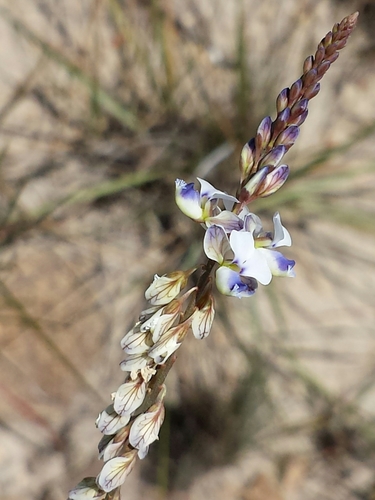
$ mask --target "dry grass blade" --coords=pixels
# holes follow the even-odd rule
[[[119,121],[124,127],[133,131],[137,131],[141,128],[136,116],[121,103],[104,90],[91,76],[86,73],[76,64],[70,60],[59,50],[55,48],[50,44],[37,35],[20,20],[16,18],[6,9],[1,6],[0,13],[13,27],[13,28],[30,42],[40,48],[44,54],[59,65],[66,69],[71,76],[76,78],[84,84],[91,93],[95,96],[95,100],[100,107],[111,116]]]

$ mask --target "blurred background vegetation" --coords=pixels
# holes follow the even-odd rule
[[[254,204],[254,211],[268,220],[278,209],[295,242],[288,255],[296,259],[296,280],[277,280],[248,300],[217,297],[217,315],[211,336],[203,342],[187,338],[168,380],[168,409],[160,440],[127,480],[123,499],[142,499],[334,500],[375,499],[375,339],[374,332],[375,264],[374,204],[375,174],[375,2],[368,0],[214,0],[0,0],[0,488],[3,499],[61,500],[82,477],[99,473],[95,449],[100,438],[93,421],[122,381],[120,340],[132,325],[144,304],[143,293],[153,275],[188,267],[201,259],[202,230],[180,213],[174,203],[174,178],[205,177],[220,189],[234,193],[238,183],[238,156],[243,143],[252,137],[263,115],[274,115],[276,94],[299,77],[303,61],[335,22],[359,9],[359,24],[348,45],[322,82],[322,91],[310,106],[310,114],[296,145],[287,157],[293,175],[279,193]]]

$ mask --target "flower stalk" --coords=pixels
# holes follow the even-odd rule
[[[295,262],[285,257],[278,249],[291,246],[291,238],[278,213],[273,216],[273,232],[264,230],[260,217],[249,211],[248,204],[258,198],[269,196],[282,187],[289,175],[289,166],[279,163],[298,138],[300,128],[308,115],[308,103],[320,90],[320,81],[345,45],[357,21],[358,13],[354,13],[335,25],[319,44],[314,56],[309,56],[304,62],[302,76],[289,87],[282,90],[276,100],[277,118],[265,117],[260,124],[254,137],[242,149],[240,160],[240,182],[236,197],[218,190],[205,180],[199,178],[200,190],[182,180],[176,180],[176,202],[181,211],[204,228],[203,248],[207,259],[195,286],[188,286],[191,275],[197,272],[197,267],[186,271],[175,271],[161,277],[156,275],[144,294],[149,307],[142,311],[137,322],[120,342],[125,356],[119,367],[125,372],[125,380],[112,396],[112,402],[97,418],[96,425],[103,435],[99,445],[99,458],[105,463],[97,477],[85,478],[69,492],[69,500],[120,500],[120,489],[137,460],[145,457],[151,444],[157,439],[164,418],[165,380],[176,359],[176,352],[191,329],[196,339],[203,339],[209,335],[215,313],[212,287],[214,280],[219,291],[225,295],[241,298],[253,295],[260,284],[268,285],[275,276],[293,277]]]

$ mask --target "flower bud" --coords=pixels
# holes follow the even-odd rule
[[[271,130],[272,122],[271,118],[267,115],[261,122],[257,130],[257,139],[259,136],[259,149],[264,149],[268,144],[270,140],[271,136]]]
[[[277,112],[280,113],[285,110],[288,106],[288,100],[289,90],[288,88],[284,88],[280,93],[277,98],[276,103]]]
[[[286,151],[287,150],[293,145],[298,137],[299,133],[299,127],[295,126],[289,126],[284,130],[280,133],[275,142],[275,146],[282,145],[285,147]]]
[[[240,160],[241,182],[249,175],[254,164],[255,158],[255,145],[254,138],[244,145],[244,146],[241,152]]]
[[[283,157],[286,151],[286,149],[284,145],[279,145],[275,147],[272,150],[262,158],[260,162],[259,167],[260,168],[264,166],[271,166],[276,167]]]
[[[289,172],[289,167],[286,165],[280,165],[280,166],[271,171],[266,177],[259,189],[257,193],[257,197],[265,197],[270,195],[274,193],[279,189],[280,189],[287,179]]]

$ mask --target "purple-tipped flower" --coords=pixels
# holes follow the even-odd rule
[[[230,212],[234,204],[238,202],[236,198],[215,188],[205,180],[198,178],[201,185],[201,189],[199,193],[194,188],[194,183],[188,184],[184,181],[180,179],[176,179],[176,202],[183,213],[197,222],[209,225],[216,223],[221,225],[229,231],[239,224],[238,220],[234,214]],[[218,206],[219,200],[222,200],[226,209],[222,211]],[[215,218],[212,223],[211,219],[220,216],[220,223]]]
[[[275,214],[273,219],[274,225],[274,233],[273,238],[269,233],[264,231],[260,219],[254,214],[244,213],[244,228],[240,231],[232,231],[229,237],[222,228],[213,226],[206,231],[204,242],[204,249],[207,256],[219,263],[220,267],[216,274],[216,281],[218,289],[222,293],[239,297],[252,295],[255,291],[254,279],[264,285],[269,284],[273,276],[283,276],[294,277],[293,269],[295,262],[286,258],[274,248],[291,245],[291,239],[287,230],[282,226],[279,214]]]

